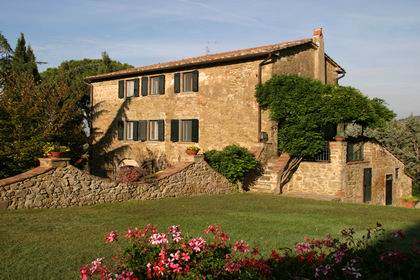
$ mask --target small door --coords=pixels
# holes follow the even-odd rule
[[[363,202],[366,203],[370,202],[371,201],[372,185],[372,169],[370,168],[366,168],[364,169],[363,186]]]
[[[386,201],[386,205],[392,205],[392,192],[393,178],[391,174],[387,175],[386,176],[386,195],[385,199]]]

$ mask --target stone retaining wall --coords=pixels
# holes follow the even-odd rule
[[[228,180],[212,169],[202,158],[198,157],[195,162],[183,163],[175,167],[156,174],[157,175],[135,183],[120,183],[88,174],[68,164],[56,167],[39,167],[38,172],[0,180],[0,204],[1,208],[15,209],[20,208],[60,208],[64,207],[88,205],[107,202],[122,201],[137,199],[141,200],[168,197],[188,196],[202,194],[216,194],[232,192],[236,187],[227,181]]]

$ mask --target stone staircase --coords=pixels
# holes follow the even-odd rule
[[[278,181],[286,165],[290,158],[290,157],[287,153],[283,153],[281,156],[273,159],[269,159],[262,175],[256,182],[254,186],[251,188],[251,192],[262,193],[279,193],[279,190],[277,189]]]

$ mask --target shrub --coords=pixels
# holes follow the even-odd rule
[[[102,279],[259,279],[407,279],[420,273],[420,242],[414,243],[410,251],[403,252],[391,247],[399,240],[405,238],[401,230],[393,231],[389,236],[385,236],[383,227],[378,223],[375,228],[369,229],[362,237],[357,238],[354,230],[350,228],[342,230],[339,238],[328,237],[321,239],[305,238],[303,242],[295,244],[294,248],[284,248],[277,250],[272,250],[269,256],[264,257],[256,247],[252,247],[246,242],[242,240],[231,242],[229,236],[217,225],[211,225],[203,231],[206,238],[200,236],[193,238],[188,238],[182,234],[179,226],[170,226],[167,232],[159,232],[155,226],[148,225],[141,229],[128,229],[124,236],[128,244],[120,254],[112,258],[113,262],[110,266],[105,264],[101,257],[80,268],[80,275],[83,280],[98,276]],[[114,243],[120,241],[117,232],[111,231],[105,238],[105,243]]]
[[[141,177],[148,175],[148,171],[139,167],[131,166],[124,166],[120,167],[116,175],[117,181],[127,183],[134,182],[138,181]]]
[[[205,159],[209,165],[220,173],[224,175],[230,182],[235,183],[243,180],[247,173],[257,167],[258,162],[252,154],[245,148],[241,147],[237,145],[230,145],[225,147],[222,151],[211,150],[205,153]]]

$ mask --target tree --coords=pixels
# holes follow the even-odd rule
[[[78,159],[85,151],[84,147],[88,142],[88,136],[86,132],[86,124],[90,116],[89,87],[84,81],[84,77],[127,68],[132,66],[114,61],[104,52],[101,59],[89,59],[65,61],[58,68],[49,68],[39,76],[35,55],[31,47],[27,46],[23,33],[20,36],[13,51],[4,36],[0,32],[0,178],[14,175],[36,166],[36,158],[42,156],[42,147],[45,142],[53,142],[70,147],[72,159]]]
[[[367,133],[368,136],[376,139],[402,161],[403,161],[406,167],[406,171],[410,176],[414,178],[413,190],[413,194],[420,196],[420,116],[411,116],[402,120],[393,120],[383,127],[368,130]]]
[[[303,158],[314,158],[323,148],[329,137],[326,133],[330,127],[335,127],[339,124],[358,124],[364,127],[375,127],[381,125],[394,117],[394,113],[385,106],[383,101],[376,99],[371,100],[356,89],[349,87],[325,85],[319,81],[301,77],[296,75],[283,75],[273,77],[261,85],[257,86],[256,97],[262,109],[269,109],[271,118],[279,124],[278,140],[279,150],[286,152],[292,157],[281,177],[280,189],[287,183]]]

